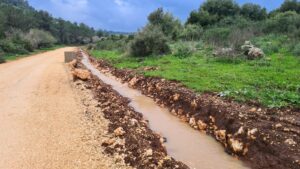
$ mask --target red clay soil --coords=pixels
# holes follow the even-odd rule
[[[179,83],[155,77],[146,77],[131,70],[123,70],[117,69],[104,60],[96,60],[91,57],[90,59],[95,66],[102,72],[111,74],[122,80],[124,83],[128,83],[130,87],[140,90],[144,94],[154,99],[160,106],[168,108],[170,112],[189,124],[195,129],[205,132],[213,137],[223,145],[227,153],[238,157],[242,160],[250,164],[251,168],[256,169],[300,169],[300,111],[296,109],[269,109],[255,105],[237,103],[231,100],[224,99],[215,94],[210,93],[198,94],[187,88]],[[101,102],[102,92],[108,92],[101,87],[97,90],[98,98]],[[112,130],[122,124],[122,121],[113,120]],[[127,144],[138,144],[137,137],[139,136],[132,135],[132,141]],[[159,147],[158,142],[158,137],[151,135],[151,140],[156,140],[153,144]],[[132,113],[137,120],[143,118],[137,113]],[[133,148],[128,145],[131,152],[138,151],[138,147]],[[152,133],[146,126],[141,124],[146,131]],[[127,130],[131,130],[126,125],[122,126]],[[128,106],[124,100],[121,105]],[[107,111],[107,117],[110,118],[110,113]],[[120,97],[116,92],[114,95]],[[131,108],[130,112],[135,112]],[[119,118],[123,118],[124,114]],[[134,163],[129,160],[130,163]]]
[[[163,144],[163,138],[158,134],[153,132],[149,127],[148,122],[144,120],[142,115],[129,106],[129,100],[123,97],[111,88],[112,87],[104,83],[96,77],[92,75],[89,79],[84,79],[86,84],[86,88],[91,89],[94,93],[94,98],[99,102],[98,106],[101,108],[105,118],[109,120],[108,132],[114,135],[114,137],[107,140],[102,143],[102,146],[105,147],[105,153],[112,155],[117,154],[125,157],[124,159],[125,163],[136,168],[141,169],[188,169],[188,166],[169,157]],[[74,64],[74,68],[84,69],[85,67],[79,63]],[[72,74],[76,76],[75,79],[83,79],[76,75],[78,74]],[[116,142],[121,139],[124,142]]]

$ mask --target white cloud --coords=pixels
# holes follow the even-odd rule
[[[62,16],[62,17],[67,19],[72,20],[76,19],[77,20],[82,21],[88,17],[88,0],[50,0],[55,10],[57,15]]]

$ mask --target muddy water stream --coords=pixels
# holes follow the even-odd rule
[[[192,169],[241,169],[246,169],[248,168],[240,161],[225,153],[223,147],[211,137],[205,134],[193,129],[185,123],[181,122],[178,118],[174,116],[165,108],[160,107],[150,98],[141,94],[141,92],[137,90],[129,88],[127,84],[123,84],[113,77],[102,73],[93,66],[90,62],[87,55],[83,53],[83,58],[82,63],[95,75],[105,83],[111,85],[113,89],[123,96],[128,98],[131,100],[130,105],[138,112],[142,113],[145,119],[149,120],[149,124],[151,129],[165,137],[167,140],[166,146],[168,154],[174,158],[186,164]]]

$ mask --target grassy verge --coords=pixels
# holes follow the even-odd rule
[[[40,53],[52,50],[54,50],[65,46],[61,45],[57,45],[49,48],[44,48],[36,50],[33,52],[31,52],[27,54],[4,54],[3,59],[6,61],[11,61],[22,58],[27,57],[31,55]]]
[[[136,69],[148,66],[160,68],[154,71],[145,71],[138,69],[147,76],[157,76],[171,80],[175,80],[179,81],[188,87],[198,92],[217,92],[226,97],[230,97],[242,102],[253,100],[258,102],[265,106],[272,107],[284,107],[289,106],[300,107],[300,60],[297,58],[285,52],[280,52],[270,55],[269,59],[255,60],[244,60],[237,62],[224,62],[211,57],[206,57],[207,54],[199,52],[190,57],[181,59],[180,58],[169,55],[161,57],[149,57],[142,59],[138,58],[126,57],[119,53],[114,51],[103,51],[95,50],[91,52],[94,57],[105,59],[111,62],[118,68],[127,68]]]

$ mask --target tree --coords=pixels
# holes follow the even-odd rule
[[[287,33],[291,34],[300,29],[300,14],[298,14],[294,11],[286,11],[288,12],[280,13],[279,13],[273,17],[268,20],[266,24],[265,32],[269,32],[271,31],[279,33]]]
[[[49,47],[53,45],[56,41],[56,39],[48,32],[41,30],[36,29],[32,29],[28,32],[29,33],[25,35],[25,39],[30,42],[31,46],[35,49],[45,47]]]
[[[167,43],[167,39],[160,27],[152,25],[147,25],[144,29],[137,34],[132,41],[129,46],[129,54],[136,57],[143,57],[151,55],[159,55],[167,53],[171,50],[170,49]]]
[[[161,29],[164,34],[168,37],[174,40],[178,37],[180,29],[181,29],[181,24],[179,20],[175,18],[174,17],[171,13],[165,12],[164,12],[163,8],[158,8],[157,10],[151,13],[148,17],[149,24],[157,27]]]
[[[283,12],[290,11],[296,11],[294,12],[300,13],[300,2],[299,2],[296,0],[285,0],[284,2],[279,9],[279,11]]]
[[[187,24],[198,24],[205,27],[211,25],[212,25],[229,16],[235,16],[239,14],[240,10],[240,9],[237,3],[232,0],[207,0],[207,1],[203,3],[200,7],[198,11],[193,11],[190,15],[187,21]]]
[[[267,13],[266,9],[261,7],[261,6],[255,4],[249,3],[247,3],[243,5],[241,9],[241,15],[252,20],[256,20],[255,21],[266,19],[267,15]]]

